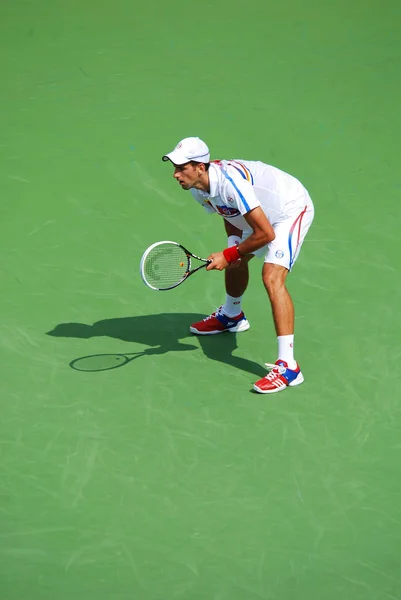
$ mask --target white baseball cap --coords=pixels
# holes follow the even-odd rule
[[[199,137],[189,137],[180,141],[172,152],[163,156],[161,160],[166,161],[170,160],[174,165],[182,165],[191,161],[203,163],[210,163],[210,154],[208,146]]]

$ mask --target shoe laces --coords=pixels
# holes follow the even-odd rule
[[[220,308],[216,308],[216,310],[211,314],[203,319],[204,323],[205,322],[213,318],[216,318],[218,314],[223,314],[222,311],[222,306],[218,307]]]
[[[264,377],[270,381],[271,381],[278,377],[279,376],[284,374],[287,368],[282,365],[273,364],[269,363],[265,363],[265,366],[269,368],[270,372]]]

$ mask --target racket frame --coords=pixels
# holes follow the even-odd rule
[[[181,244],[170,240],[163,240],[165,241],[160,241],[153,244],[147,248],[142,257],[140,263],[140,274],[144,283],[151,289],[157,291],[167,291],[177,287],[187,280],[189,276],[205,267],[212,262],[211,260],[202,258],[196,255],[191,252]],[[180,281],[171,286],[164,288],[158,288],[151,285],[146,279],[143,268],[147,258],[151,251],[156,247],[163,244],[171,244],[180,247],[186,254],[188,263],[187,265],[187,269]],[[191,257],[204,263],[205,263],[191,270]]]

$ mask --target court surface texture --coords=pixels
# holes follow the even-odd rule
[[[400,192],[400,109],[401,9],[398,1],[256,2],[147,3],[76,0],[3,0],[0,10],[0,215],[1,237],[0,598],[4,600],[395,600],[401,599],[401,509]],[[189,324],[213,312],[224,300],[223,273],[201,271],[172,292],[151,292],[139,278],[139,260],[147,246],[162,239],[176,240],[203,257],[227,245],[221,218],[207,215],[173,179],[171,165],[160,160],[181,138],[194,135],[206,140],[214,157],[263,160],[297,176],[308,189],[317,209],[315,220],[288,283],[296,308],[296,355],[306,379],[303,385],[269,396],[252,393],[252,384],[266,373],[263,363],[276,361],[276,340],[268,300],[261,281],[261,262],[254,259],[244,309],[252,327],[246,333],[197,339],[188,332]]]

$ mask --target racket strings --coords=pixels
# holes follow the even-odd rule
[[[190,269],[190,259],[182,248],[178,245],[165,243],[157,246],[150,251],[145,260],[143,267],[145,277],[149,284],[154,287],[160,289],[167,288],[175,285],[182,281]]]

